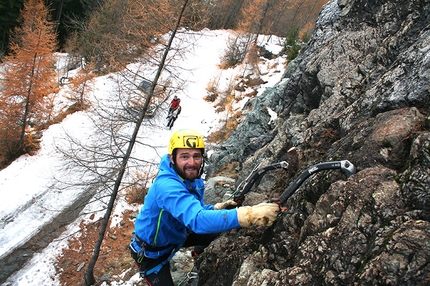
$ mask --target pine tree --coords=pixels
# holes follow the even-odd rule
[[[49,21],[49,11],[42,0],[27,0],[21,13],[22,25],[15,29],[10,47],[11,54],[4,59],[4,65],[2,88],[0,95],[0,154],[11,160],[18,155],[32,151],[38,144],[34,145],[35,132],[41,129],[49,117],[50,109],[47,105],[46,97],[53,93],[57,86],[55,74],[53,53],[56,47],[56,37],[53,23]]]

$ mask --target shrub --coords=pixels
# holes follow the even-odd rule
[[[137,172],[134,179],[133,178],[133,183],[128,187],[126,189],[126,199],[128,203],[133,204],[143,204],[144,202],[144,198],[148,191],[148,187],[145,186],[150,185],[154,178],[154,175],[150,173],[143,173]]]
[[[281,50],[281,54],[286,54],[288,58],[289,62],[296,58],[301,49],[301,47],[299,43],[298,44],[299,36],[299,28],[294,26],[287,32],[287,36],[284,45],[283,49]]]
[[[290,61],[294,60],[297,56],[300,50],[301,50],[301,46],[300,46],[296,44],[295,44],[290,48],[288,49],[287,56],[289,61]]]
[[[139,185],[135,185],[135,186],[130,187],[128,191],[127,192],[126,199],[128,203],[133,204],[143,204],[144,198],[148,191],[148,188]]]
[[[223,69],[228,69],[228,68],[236,66],[238,64],[243,62],[245,58],[247,51],[248,43],[246,39],[245,40],[243,36],[238,35],[238,36],[229,39],[227,43],[227,47],[221,59],[220,68]]]

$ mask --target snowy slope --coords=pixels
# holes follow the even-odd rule
[[[63,166],[64,162],[63,154],[57,150],[57,145],[62,143],[66,133],[80,140],[94,140],[95,131],[86,112],[77,112],[67,117],[63,122],[51,126],[43,134],[41,148],[35,156],[26,155],[19,158],[9,166],[0,172],[0,192],[2,196],[0,203],[0,260],[25,243],[45,225],[51,223],[53,218],[71,203],[79,198],[85,190],[82,186],[72,190],[62,191],[52,187],[55,182],[54,177],[72,176]],[[165,126],[165,113],[161,112],[154,118],[150,129],[143,126],[141,132],[145,144],[159,147],[147,150],[141,145],[136,147],[135,155],[144,154],[146,160],[152,160],[155,164],[165,152],[169,136],[176,130],[182,128],[193,128],[206,136],[221,126],[220,121],[225,114],[216,113],[213,104],[207,102],[203,99],[207,94],[206,88],[211,81],[218,81],[220,87],[228,85],[236,75],[242,75],[246,72],[242,66],[227,70],[219,70],[218,65],[231,32],[203,30],[199,32],[179,33],[175,44],[182,46],[185,52],[183,57],[178,57],[174,65],[180,67],[178,76],[187,82],[177,94],[181,98],[182,112],[170,131]],[[60,239],[53,242],[41,253],[35,254],[21,270],[10,277],[5,285],[59,285],[53,264],[62,247],[67,247],[66,241]],[[266,87],[271,87],[280,80],[282,73],[276,72],[272,69],[283,70],[284,57],[272,60],[266,60],[260,68],[265,74],[263,78],[267,83],[259,88],[259,95]],[[114,94],[115,74],[95,78],[93,96],[99,100],[107,99]],[[277,53],[282,49],[279,38],[261,36],[259,43],[265,43],[267,49]],[[128,65],[130,69],[151,75],[152,67],[146,71],[139,63]],[[66,236],[76,230],[80,220],[86,217],[81,217],[61,235]],[[117,212],[129,207],[123,201],[117,208]],[[98,207],[90,204],[83,212]],[[245,102],[237,102],[239,108]],[[66,92],[66,86],[61,94]]]

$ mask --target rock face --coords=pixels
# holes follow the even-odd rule
[[[337,170],[319,172],[307,180],[285,204],[286,208],[272,227],[234,230],[224,234],[210,245],[197,261],[200,272],[200,285],[426,285],[430,282],[430,7],[430,0],[401,0],[385,1],[363,0],[333,0],[324,6],[317,22],[315,31],[305,50],[286,70],[282,82],[255,99],[252,111],[232,135],[210,158],[209,175],[214,174],[225,164],[239,161],[240,171],[236,185],[247,177],[258,163],[267,164],[285,160],[292,163],[287,172],[280,170],[263,177],[254,191],[267,200],[280,195],[294,178],[311,165],[325,161],[347,159],[358,168],[358,173],[348,178]],[[278,119],[271,124],[267,108],[277,111]],[[296,147],[296,157],[292,157],[288,151],[292,147]]]

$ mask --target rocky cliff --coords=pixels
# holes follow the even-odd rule
[[[251,111],[227,141],[220,145],[210,159],[208,175],[215,175],[222,166],[234,162],[239,163],[239,183],[249,175],[255,166],[268,164],[285,160],[290,163],[288,171],[278,170],[264,176],[245,200],[245,204],[252,204],[276,197],[303,171],[312,165],[323,161],[348,160],[358,168],[358,172],[348,178],[338,170],[319,172],[305,182],[285,204],[286,208],[272,227],[235,230],[224,234],[210,245],[197,261],[200,272],[200,285],[426,285],[430,282],[430,7],[430,0],[401,0],[385,1],[363,0],[333,0],[324,5],[317,22],[315,31],[305,50],[289,65],[281,82],[254,100]],[[275,122],[271,122],[268,107],[279,115]]]

